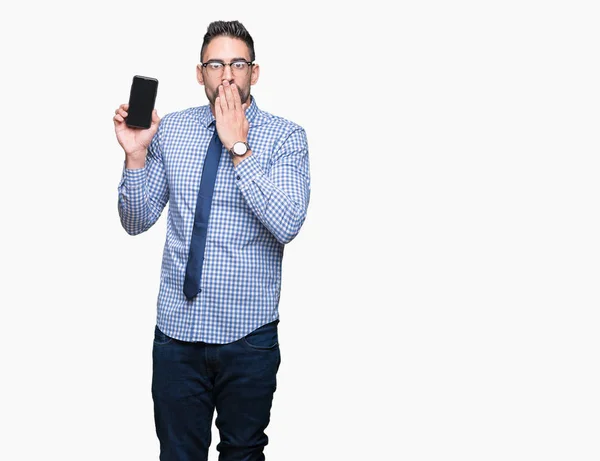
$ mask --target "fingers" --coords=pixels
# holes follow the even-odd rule
[[[225,89],[223,84],[221,84],[218,89],[221,106],[222,112],[226,112],[228,109],[228,105],[227,98],[225,93]]]
[[[231,110],[241,110],[243,113],[248,108],[249,104],[247,103],[241,104],[241,98],[238,86],[234,83],[229,84],[228,80],[224,80],[222,85],[219,85],[218,91],[220,97],[220,101],[222,101],[222,111]]]
[[[128,104],[121,104],[115,111],[115,115],[113,118],[114,121],[119,123],[124,122],[128,114],[127,112],[128,106]]]
[[[238,110],[245,110],[241,102],[241,99],[238,87],[237,87],[236,83],[231,84],[231,88],[234,104],[235,109]]]
[[[225,90],[223,85],[219,85],[219,95],[220,107],[223,114],[224,114],[229,110],[228,105],[227,98],[225,94]]]
[[[215,108],[215,117],[218,121],[223,115],[222,104],[221,100],[224,99],[220,96],[217,96],[214,106]]]
[[[151,127],[153,128],[158,125],[160,121],[160,117],[159,117],[156,109],[154,109],[152,113],[152,118]]]
[[[232,87],[229,82],[226,80],[223,82],[223,86],[227,103],[229,111],[230,110],[235,110],[235,102]]]
[[[122,104],[115,110],[115,114],[118,114],[122,112],[126,112],[128,109],[129,104]]]

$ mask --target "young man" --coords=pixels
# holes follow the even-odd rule
[[[254,42],[242,23],[217,21],[207,27],[196,72],[210,104],[168,114],[161,121],[154,110],[151,128],[144,130],[126,127],[128,105],[122,104],[114,114],[116,137],[126,154],[119,194],[118,207],[122,225],[131,236],[146,231],[157,221],[168,200],[167,232],[162,264],[153,352],[152,394],[161,461],[206,460],[211,438],[211,419],[216,408],[220,442],[217,446],[221,461],[264,460],[263,447],[269,442],[266,433],[280,360],[277,331],[281,268],[284,245],[297,235],[305,219],[310,191],[308,148],[304,129],[294,123],[260,110],[249,90],[259,79],[259,67],[255,62]]]

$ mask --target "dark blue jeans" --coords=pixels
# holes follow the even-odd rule
[[[153,367],[152,390],[156,430],[160,445],[160,461],[207,461],[210,443],[213,412],[217,411],[216,425],[220,435],[220,442],[216,447],[219,452],[219,461],[257,461],[265,459],[263,450],[268,441],[265,430],[269,422],[271,405],[276,386],[276,375],[281,361],[277,331],[278,319],[234,342],[227,344],[210,344],[199,342],[184,342],[168,337],[156,327],[153,349]]]

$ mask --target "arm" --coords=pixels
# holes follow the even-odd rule
[[[237,183],[248,205],[257,217],[281,244],[289,243],[298,233],[305,219],[310,192],[308,149],[305,131],[300,126],[287,136],[276,151],[267,171],[265,171],[250,150],[244,156],[233,159]],[[214,106],[217,131],[224,146],[229,150],[236,141],[246,141],[249,129],[249,123],[245,115],[247,104],[242,104],[237,86],[224,79],[223,84],[218,87],[219,96],[216,97]]]
[[[152,139],[147,151],[145,163],[141,168],[127,168],[127,164],[124,164],[123,175],[118,187],[118,208],[121,224],[128,234],[136,235],[146,231],[158,220],[168,200],[169,192],[159,139],[160,133],[160,128]]]
[[[290,134],[275,154],[273,162],[267,172],[263,169],[255,156],[251,154],[235,167],[237,183],[247,203],[254,213],[280,243],[285,244],[290,242],[298,233],[305,219],[310,195],[310,182],[308,148],[305,130],[298,128]]]

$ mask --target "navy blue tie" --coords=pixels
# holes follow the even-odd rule
[[[207,230],[214,187],[222,149],[222,145],[215,127],[215,132],[213,137],[210,142],[205,159],[201,178],[201,182],[196,205],[195,216],[183,290],[188,300],[192,300],[199,292],[206,241]]]

